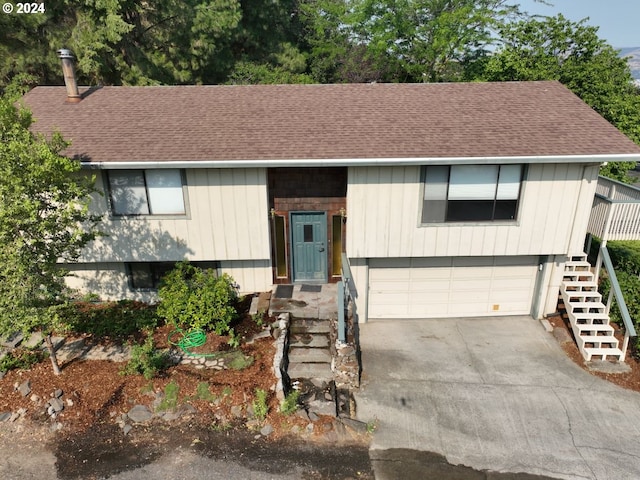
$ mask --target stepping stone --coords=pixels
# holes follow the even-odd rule
[[[22,341],[24,337],[21,332],[16,332],[8,337],[0,339],[0,345],[1,345],[11,350],[15,349]]]
[[[30,335],[26,342],[24,344],[25,347],[31,349],[35,348],[43,342],[43,335],[39,332],[34,332],[34,333]]]
[[[154,415],[149,409],[149,408],[143,405],[135,405],[127,414],[128,418],[135,423],[143,423],[148,421],[152,419]]]
[[[302,378],[312,378],[324,380],[333,380],[333,375],[330,364],[324,363],[295,363],[291,362],[287,370],[288,375],[291,379]]]
[[[332,359],[330,352],[326,349],[310,348],[292,348],[289,353],[289,359],[291,363],[326,363],[330,364]]]

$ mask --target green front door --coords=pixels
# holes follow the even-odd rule
[[[294,282],[304,281],[327,282],[327,224],[325,212],[297,212],[291,214],[291,225],[292,243],[291,241],[293,278]]]

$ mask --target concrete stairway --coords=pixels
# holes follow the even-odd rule
[[[561,289],[561,293],[578,348],[586,361],[591,361],[593,357],[603,360],[613,359],[623,361],[623,353],[619,347],[619,341],[614,335],[614,329],[609,323],[610,319],[602,300],[601,294],[597,290],[597,285],[594,279],[594,275],[590,270],[591,265],[586,260],[586,255],[577,255],[570,258],[565,264]]]
[[[331,367],[332,358],[329,338],[330,330],[329,320],[305,319],[295,319],[291,321],[290,330],[288,358],[289,362],[287,371],[289,376],[292,380],[301,378],[312,379],[328,382],[334,379]]]
[[[293,387],[300,392],[300,400],[308,414],[337,416],[337,410],[335,384],[332,368],[332,357],[330,337],[330,319],[307,319],[293,318],[290,325],[289,334],[288,363],[287,372]]]

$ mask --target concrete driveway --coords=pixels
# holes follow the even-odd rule
[[[450,464],[497,472],[521,472],[565,479],[640,479],[640,394],[622,389],[587,373],[568,359],[553,336],[545,331],[539,322],[529,317],[494,317],[470,319],[401,320],[374,321],[360,326],[363,368],[363,384],[356,396],[358,420],[368,422],[377,419],[378,427],[373,436],[370,454],[378,480],[395,478],[384,465],[389,449],[406,449],[443,455]]]

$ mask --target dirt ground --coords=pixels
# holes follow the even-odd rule
[[[0,413],[25,408],[25,419],[0,424],[0,443],[23,453],[39,444],[54,456],[56,476],[61,479],[104,478],[148,464],[172,451],[191,451],[202,457],[217,459],[233,459],[248,468],[276,475],[297,468],[305,473],[300,478],[318,479],[373,478],[371,463],[368,457],[368,435],[348,436],[348,448],[336,448],[336,436],[329,435],[336,427],[331,418],[320,418],[309,431],[310,420],[298,415],[284,415],[278,411],[279,403],[272,388],[276,382],[272,369],[275,347],[271,337],[240,346],[243,353],[254,358],[253,364],[241,370],[199,370],[192,366],[173,366],[164,375],[149,381],[138,375],[126,376],[119,374],[122,364],[108,361],[73,361],[62,365],[63,374],[54,376],[48,359],[27,371],[11,370],[0,382]],[[193,406],[197,412],[170,423],[158,420],[146,425],[135,425],[126,436],[116,420],[137,404],[150,405],[158,392],[162,392],[170,381],[179,386],[179,401]],[[562,347],[569,357],[584,369],[624,388],[640,392],[640,361],[629,354],[626,362],[631,368],[630,373],[608,374],[588,370],[574,342],[563,342]],[[268,392],[269,414],[264,422],[247,426],[247,409],[254,399],[256,387]],[[57,388],[64,392],[65,408],[54,421],[62,424],[62,430],[52,431],[52,421],[44,412],[44,403]],[[241,337],[248,338],[261,329],[245,314],[236,328]],[[227,350],[226,338],[210,334],[202,351]],[[157,329],[154,336],[158,347],[166,347],[171,328],[165,326]],[[27,379],[31,381],[32,393],[24,398],[13,386]],[[548,318],[554,327],[571,332],[562,315]],[[198,384],[207,383],[211,397],[206,400],[198,397]],[[272,425],[273,433],[266,437],[259,435],[260,426]],[[39,403],[31,400],[32,394],[42,399]]]
[[[563,342],[561,345],[566,354],[570,358],[578,365],[591,374],[597,376],[626,389],[640,392],[640,361],[636,350],[629,347],[625,363],[630,367],[630,371],[626,373],[605,373],[589,369],[584,359],[580,353],[573,337],[573,334],[566,315],[564,315],[562,311],[558,314],[547,318],[554,328],[562,329],[566,331],[571,341]],[[622,334],[617,331],[616,336],[622,345]]]
[[[55,377],[48,358],[26,371],[12,369],[0,382],[0,413],[26,409],[25,417],[15,422],[0,423],[0,444],[6,446],[9,441],[17,453],[39,445],[55,456],[55,468],[59,479],[103,478],[147,464],[175,449],[184,449],[206,458],[233,458],[250,469],[276,473],[297,467],[310,479],[373,478],[367,452],[368,435],[341,435],[340,441],[347,439],[349,456],[342,458],[342,450],[334,448],[337,434],[327,436],[336,426],[331,417],[321,417],[312,423],[302,415],[279,413],[279,402],[274,393],[276,379],[273,372],[274,342],[270,336],[247,345],[246,340],[262,330],[245,311],[234,330],[244,340],[240,348],[244,355],[253,357],[253,364],[240,370],[207,370],[188,365],[175,365],[161,376],[148,381],[139,375],[121,375],[123,364],[109,361],[75,360],[62,365],[62,374]],[[171,381],[179,386],[178,402],[195,407],[195,412],[172,422],[154,420],[148,424],[136,424],[126,435],[116,421],[136,404],[151,406],[155,398]],[[263,422],[252,421],[250,409],[258,387],[268,392],[269,414]],[[45,412],[45,403],[58,388],[63,391],[64,409],[53,421]],[[208,333],[206,344],[198,348],[197,352],[217,352],[229,350],[226,337]],[[158,348],[169,347],[167,340],[172,328],[163,325],[154,332],[154,339]],[[31,384],[31,393],[24,398],[14,387],[28,379]],[[209,398],[203,400],[197,388],[204,383],[208,386]],[[266,437],[260,435],[259,429],[268,424],[274,430]],[[56,422],[63,426],[57,432],[51,428]]]

